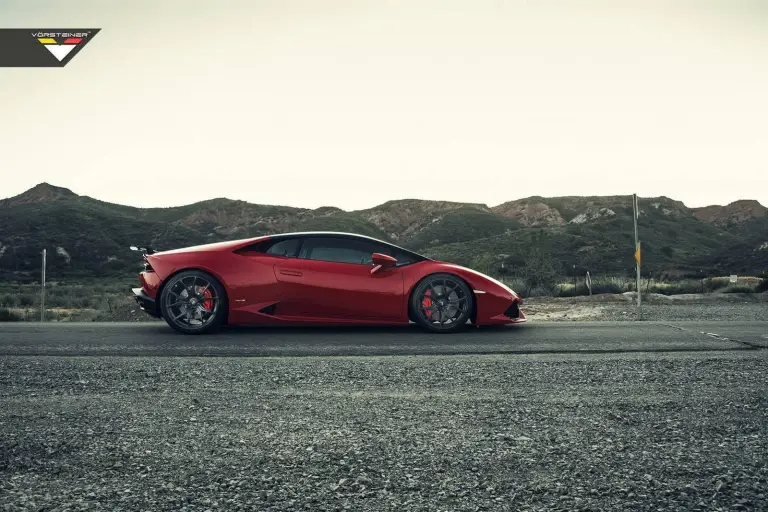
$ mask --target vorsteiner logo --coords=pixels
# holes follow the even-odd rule
[[[67,57],[78,45],[84,42],[89,33],[85,32],[79,33],[41,32],[31,34],[42,44],[60,61]]]
[[[36,38],[48,38],[46,37],[54,38],[58,37],[69,38],[80,38],[88,36],[91,32],[79,32],[75,33],[63,32],[36,32],[31,35]]]
[[[49,29],[0,29],[0,67],[64,67],[101,29]]]

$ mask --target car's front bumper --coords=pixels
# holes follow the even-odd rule
[[[527,318],[520,308],[522,301],[517,297],[510,298],[510,297],[495,296],[491,294],[481,294],[476,296],[478,301],[477,308],[477,325],[494,325],[513,324],[526,322]]]
[[[527,321],[525,316],[520,309],[520,301],[514,301],[505,312],[503,316],[507,317],[512,323],[517,323]]]
[[[154,317],[158,318],[161,316],[155,300],[151,297],[140,287],[134,288],[132,290],[134,297],[141,310]]]

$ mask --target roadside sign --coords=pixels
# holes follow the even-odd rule
[[[737,283],[738,279],[738,276],[736,275],[730,275],[729,280],[730,283]]]
[[[641,250],[638,246],[634,254],[634,258],[636,262],[637,266],[641,264]]]

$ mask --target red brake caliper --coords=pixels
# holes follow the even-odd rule
[[[425,292],[425,296],[422,301],[422,306],[425,310],[425,311],[427,318],[431,318],[432,314],[432,311],[428,309],[432,306],[432,301],[430,297],[431,293],[431,289],[427,289]]]
[[[212,293],[210,289],[206,289],[203,295],[204,296],[206,300],[203,300],[202,304],[204,308],[208,311],[212,311],[214,303],[212,299]]]

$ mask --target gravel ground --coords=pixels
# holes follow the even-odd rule
[[[716,353],[546,356],[511,356],[275,358],[7,357],[0,360],[0,510],[434,510],[766,510],[768,506],[768,351],[749,351]]]

